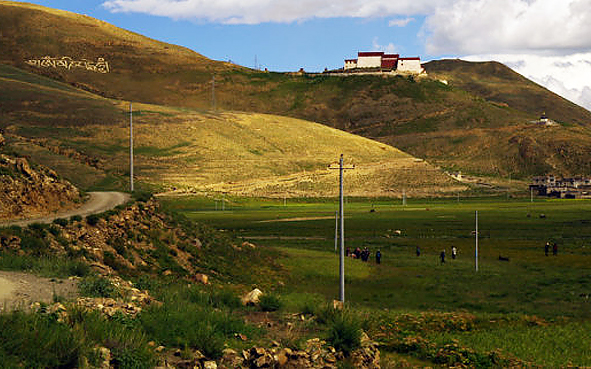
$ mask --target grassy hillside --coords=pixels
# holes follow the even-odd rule
[[[564,124],[574,124],[589,127],[591,123],[591,112],[549,91],[543,87],[531,81],[502,64],[497,62],[470,62],[457,60],[438,60],[429,62],[423,65],[427,71],[432,77],[448,81],[452,86],[460,88],[489,101],[514,108],[532,115],[538,116],[545,112],[553,119]]]
[[[410,195],[451,192],[466,189],[464,185],[458,185],[436,168],[390,146],[312,122],[264,114],[192,110],[137,103],[134,107],[134,145],[136,178],[143,185],[160,189],[181,189],[264,196],[331,196],[337,193],[338,171],[326,169],[343,153],[348,164],[356,164],[356,169],[347,174],[347,193],[358,196],[398,196],[405,187]],[[129,162],[129,106],[124,102],[103,98],[44,77],[24,72],[16,68],[0,65],[0,100],[3,113],[0,123],[8,142],[7,149],[53,167],[64,176],[83,188],[126,188]]]
[[[404,77],[304,75],[259,72],[227,63],[210,60],[190,50],[150,39],[85,16],[12,2],[0,1],[0,62],[55,79],[107,97],[170,106],[203,109],[212,108],[212,81],[215,76],[215,106],[221,110],[269,113],[311,120],[392,145],[418,157],[427,159],[445,167],[478,174],[523,177],[551,172],[556,174],[571,175],[591,173],[589,166],[580,164],[591,161],[590,131],[591,113],[557,96],[497,63],[470,63],[454,60],[428,63],[426,67],[431,77],[417,79]],[[30,59],[41,60],[45,55],[54,58],[70,57],[75,60],[104,58],[109,64],[110,72],[104,74],[77,68],[31,66],[25,62]],[[562,125],[550,131],[533,127],[532,122],[544,111]],[[447,86],[439,80],[450,81]]]

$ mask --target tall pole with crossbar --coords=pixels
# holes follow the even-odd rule
[[[345,272],[344,263],[345,245],[344,222],[344,184],[343,175],[345,169],[354,169],[354,166],[346,168],[344,166],[344,161],[343,154],[341,154],[339,162],[339,168],[334,168],[330,167],[330,169],[339,169],[340,186],[339,197],[340,240],[339,267],[339,280],[340,284],[339,293],[339,299],[343,304],[345,301]]]

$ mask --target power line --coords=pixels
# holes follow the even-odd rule
[[[348,167],[349,168],[344,167],[344,163],[343,154],[341,154],[338,168],[334,167],[329,167],[329,169],[338,169],[340,174],[339,208],[340,228],[340,247],[339,268],[340,286],[339,293],[339,297],[340,301],[344,304],[345,300],[345,282],[344,259],[344,204],[343,200],[344,196],[343,192],[343,174],[345,169],[354,169],[354,166]]]

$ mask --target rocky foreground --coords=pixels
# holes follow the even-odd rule
[[[41,167],[32,168],[27,159],[0,154],[0,220],[17,219],[25,218],[48,214],[61,209],[69,207],[80,201],[80,192],[68,182],[61,180],[53,170]],[[0,133],[0,148],[4,143],[4,138]]]

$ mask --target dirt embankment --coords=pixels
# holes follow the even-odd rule
[[[78,189],[68,182],[59,179],[55,172],[47,168],[42,167],[32,168],[25,158],[18,158],[0,154],[0,220],[25,218],[43,215],[65,208],[72,207],[81,200]]]
[[[41,302],[50,303],[57,298],[63,298],[70,299],[76,297],[78,289],[76,279],[64,279],[66,280],[45,278],[21,272],[16,272],[0,271],[0,311],[18,308],[28,308],[33,302]]]

